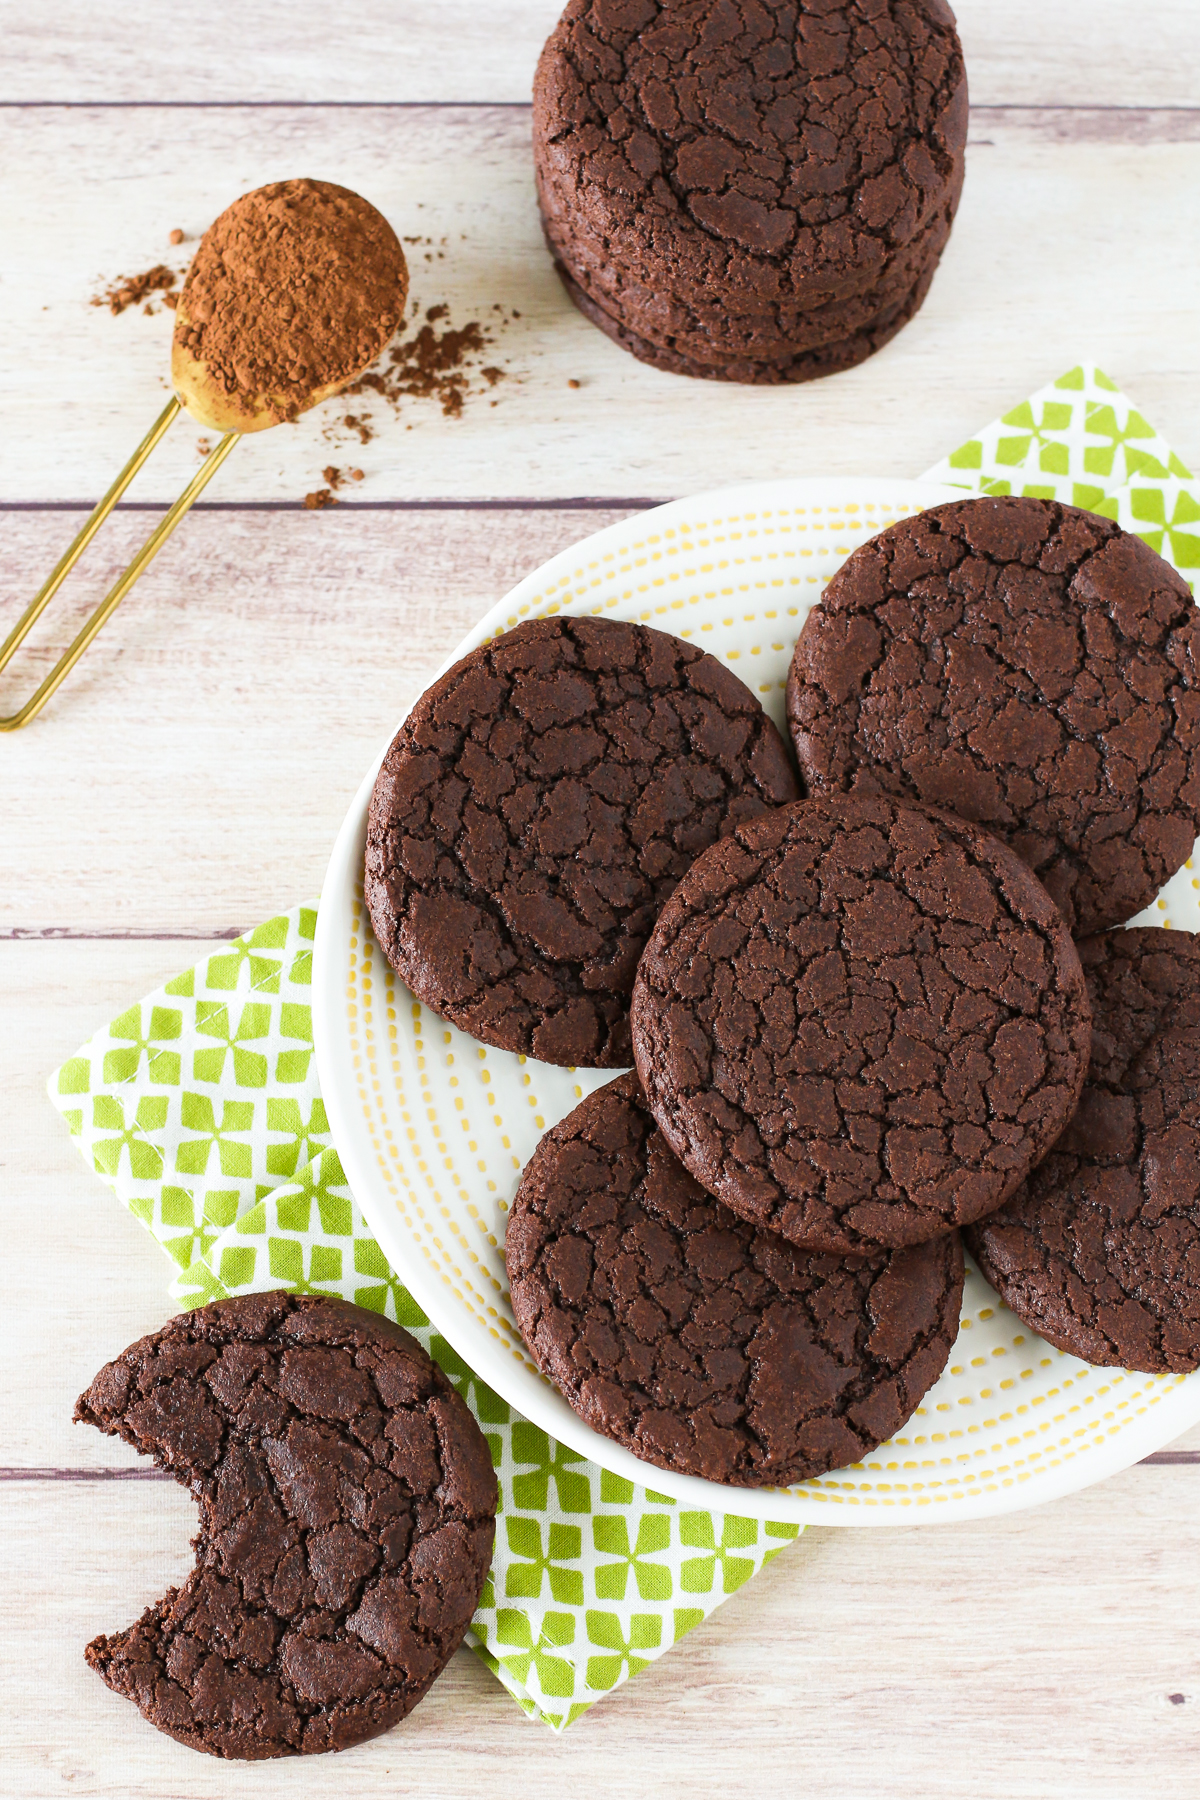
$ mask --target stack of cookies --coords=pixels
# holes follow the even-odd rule
[[[787,711],[801,779],[755,697],[711,656],[647,627],[563,615],[522,625],[467,656],[420,700],[386,757],[371,807],[364,888],[379,945],[418,998],[488,1043],[566,1064],[635,1065],[548,1132],[521,1177],[505,1240],[513,1310],[535,1360],[585,1420],[653,1465],[738,1485],[784,1485],[858,1460],[901,1427],[942,1370],[958,1330],[965,1240],[1013,1310],[1049,1340],[1090,1360],[1152,1370],[1200,1367],[1200,953],[1173,933],[1109,929],[1147,903],[1190,852],[1200,825],[1200,621],[1185,583],[1138,539],[1079,509],[1024,498],[953,502],[895,526],[852,554],[806,622],[793,655]]]
[[[719,0],[571,0],[540,58],[534,89],[534,155],[544,231],[567,289],[584,314],[641,360],[682,374],[751,383],[799,382],[851,367],[885,344],[920,308],[947,240],[962,187],[967,119],[966,75],[953,15],[943,0],[902,0],[885,8],[866,0],[801,5],[798,0],[758,0],[750,7]]]

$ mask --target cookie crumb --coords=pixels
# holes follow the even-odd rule
[[[212,447],[210,441],[205,438],[199,438],[196,447],[199,455],[202,459],[208,457],[211,452]]]
[[[304,496],[303,505],[307,510],[322,510],[338,504],[338,500],[330,489],[326,487],[309,493]]]
[[[342,484],[342,473],[338,467],[331,465],[324,468],[322,472],[323,478],[329,489],[335,490]]]
[[[181,228],[174,228],[169,233],[169,242],[173,245],[181,244],[184,240],[184,234]]]
[[[576,378],[569,378],[567,382],[568,389],[579,389],[581,386],[581,382]]]
[[[364,472],[360,467],[349,470],[350,478],[357,482],[361,482],[364,478]]]

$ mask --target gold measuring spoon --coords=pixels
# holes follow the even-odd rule
[[[22,709],[0,720],[0,732],[17,730],[33,719],[63,682],[242,436],[295,418],[348,386],[376,359],[403,320],[409,277],[401,244],[383,216],[359,195],[330,183],[301,179],[271,184],[241,197],[216,220],[200,242],[176,308],[171,367],[173,396],[0,648],[2,672],[181,410],[202,425],[222,433],[220,441]]]

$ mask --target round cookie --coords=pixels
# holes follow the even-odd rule
[[[974,825],[883,795],[851,795],[803,801],[742,828],[698,859],[665,908],[639,964],[632,1014],[636,1065],[650,1106],[667,1142],[701,1184],[737,1213],[806,1247],[844,1254],[923,1241],[997,1209],[1058,1137],[1076,1107],[1090,1052],[1090,1011],[1079,959],[1059,914],[1030,871],[1004,846]]]
[[[942,0],[902,0],[884,10],[865,0],[813,10],[785,0],[736,9],[723,0],[640,0],[615,8],[600,0],[572,0],[542,52],[534,85],[534,155],[542,212],[559,259],[593,301],[636,335],[698,361],[787,361],[804,348],[803,314],[840,299],[885,290],[912,247],[936,221],[948,230],[961,187],[967,116],[965,71],[952,13]],[[661,329],[623,306],[615,290],[623,280],[640,287],[664,306],[715,308],[711,352],[691,343],[665,344]],[[611,269],[606,297],[588,278],[599,256]],[[751,343],[738,321],[755,314]],[[913,291],[919,275],[915,267],[901,287]]]
[[[376,937],[389,960],[419,999],[484,1042],[567,1066],[619,1066],[630,1062],[629,999],[638,958],[662,905],[697,854],[734,826],[800,793],[783,740],[749,689],[714,657],[663,632],[610,619],[560,615],[524,623],[464,657],[420,698],[386,755],[371,801],[364,891]]]
[[[514,1314],[538,1365],[590,1425],[656,1466],[738,1486],[786,1485],[859,1460],[900,1428],[941,1373],[958,1330],[963,1281],[962,1249],[957,1234],[863,1259],[813,1255],[739,1219],[704,1192],[669,1149],[631,1072],[590,1096],[544,1138],[525,1170],[507,1223],[506,1250]]]
[[[849,353],[850,345],[896,320],[896,328],[916,311],[928,290],[950,232],[955,205],[949,203],[896,258],[884,279],[856,294],[814,299],[802,306],[720,288],[685,293],[680,282],[667,287],[659,273],[640,274],[616,260],[606,240],[593,245],[583,239],[570,212],[571,196],[555,214],[543,189],[541,196],[543,230],[560,275],[574,302],[594,320],[596,310],[662,353],[721,369],[724,378],[770,380],[769,373],[732,376],[729,369],[776,370],[795,364],[805,367],[815,351]]]
[[[1077,937],[1123,921],[1142,909],[1191,852],[1200,826],[1200,614],[1183,579],[1139,538],[1090,513],[1051,501],[1014,497],[956,500],[900,522],[856,550],[833,578],[800,633],[788,679],[787,714],[803,777],[811,792],[885,791],[949,809],[1002,837],[1039,876]]]
[[[463,1639],[490,1565],[498,1491],[486,1442],[466,1406],[415,1339],[380,1315],[322,1296],[270,1292],[221,1301],[171,1320],[104,1367],[76,1405],[75,1417],[133,1445],[189,1488],[201,1509],[195,1568],[131,1627],[90,1643],[86,1659],[114,1691],[129,1697],[158,1729],[195,1749],[228,1758],[253,1759],[342,1749],[389,1729],[420,1700]]]
[[[1200,1367],[1200,939],[1178,931],[1138,928],[1094,937],[1078,946],[1095,1015],[1092,1059],[1079,1110],[1051,1153],[1003,1208],[969,1230],[968,1241],[983,1274],[1017,1316],[1051,1344],[1090,1363],[1157,1373],[1191,1371]]]

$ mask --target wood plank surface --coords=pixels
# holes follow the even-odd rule
[[[1200,172],[1200,112],[975,110],[962,208],[928,301],[895,341],[858,370],[786,390],[690,380],[639,365],[586,322],[566,298],[541,240],[531,173],[526,110],[490,107],[146,108],[127,110],[88,107],[0,110],[0,211],[23,246],[21,280],[6,283],[0,395],[10,446],[0,471],[0,502],[94,501],[165,401],[172,313],[130,308],[117,317],[88,301],[114,279],[174,258],[167,232],[177,225],[193,239],[241,189],[304,170],[364,191],[404,236],[434,240],[411,248],[418,306],[449,304],[453,322],[498,321],[488,356],[507,376],[448,419],[435,399],[369,406],[378,436],[366,446],[338,423],[348,408],[334,404],[240,444],[208,491],[213,499],[302,501],[327,463],[364,468],[359,498],[641,496],[667,498],[733,481],[790,473],[919,474],[993,416],[1087,355],[1125,387],[1190,465],[1200,465],[1200,336],[1190,327],[1200,280],[1200,234],[1182,227],[1184,201]],[[196,467],[201,429],[183,419],[130,492],[138,500],[171,501]]]
[[[1197,1527],[1192,1469],[1158,1468],[1127,1473],[1084,1495],[999,1522],[865,1533],[812,1529],[679,1645],[555,1740],[544,1726],[528,1722],[470,1652],[462,1651],[407,1723],[346,1756],[230,1769],[204,1762],[143,1726],[85,1667],[79,1649],[96,1632],[122,1625],[186,1571],[194,1507],[174,1483],[66,1482],[0,1486],[0,1552],[6,1574],[0,1624],[21,1651],[6,1673],[6,1770],[22,1800],[57,1794],[185,1796],[409,1796],[520,1795],[549,1800],[583,1791],[640,1799],[651,1796],[776,1794],[858,1800],[900,1795],[929,1800],[1096,1800],[1189,1794],[1200,1747],[1200,1705],[1194,1649]]]
[[[321,513],[205,510],[190,517],[100,638],[52,709],[2,744],[6,816],[20,850],[8,872],[0,931],[239,930],[318,891],[336,829],[371,760],[434,670],[478,617],[534,566],[622,514],[622,509],[381,511],[344,507]],[[0,701],[5,711],[47,671],[54,653],[126,561],[153,518],[138,511],[118,518],[98,543],[89,574],[73,577],[70,602],[40,623],[35,650],[5,674]],[[9,582],[31,594],[78,525],[77,515],[20,511],[4,517]],[[52,805],[54,840],[45,831]]]
[[[1200,1736],[1196,1621],[1200,1428],[1144,1465],[1056,1505],[981,1524],[876,1531],[812,1530],[698,1631],[558,1739],[526,1722],[477,1660],[463,1652],[406,1726],[347,1757],[247,1768],[202,1761],[141,1724],[82,1664],[87,1637],[123,1623],[187,1568],[192,1504],[170,1481],[141,1478],[132,1452],[69,1422],[74,1397],[106,1358],[169,1315],[169,1265],[83,1164],[44,1095],[45,1074],[98,1026],[229,933],[317,891],[335,827],[370,757],[432,671],[484,609],[547,556],[645,503],[732,480],[784,472],[917,474],[988,419],[1084,355],[1101,361],[1193,467],[1200,467],[1200,245],[1189,206],[1200,176],[1200,41],[1195,0],[959,0],[974,103],[964,206],[928,304],[891,347],[860,370],[800,389],[768,392],[686,382],[633,364],[566,302],[540,244],[528,155],[530,74],[559,0],[369,0],[334,15],[304,0],[223,0],[182,14],[157,0],[0,2],[0,331],[2,628],[33,590],[163,401],[171,316],[89,306],[107,281],[176,257],[165,236],[177,224],[193,238],[239,190],[303,170],[361,187],[409,238],[420,306],[449,302],[455,324],[505,309],[491,349],[507,376],[451,420],[431,401],[374,410],[378,435],[366,446],[319,414],[243,446],[40,722],[0,745],[0,1197],[12,1230],[0,1346],[0,1667],[0,1794],[113,1796],[442,1795],[792,1795],[835,1800],[1146,1800],[1194,1791]],[[197,429],[181,424],[67,593],[0,688],[1,711],[32,683],[198,462]],[[356,504],[314,514],[299,505],[328,463],[365,469]]]
[[[232,33],[228,8],[218,5],[188,11],[184,49],[157,0],[125,0],[118,12],[86,0],[40,0],[36,7],[5,0],[5,61],[0,77],[0,99],[12,102],[264,102],[304,100],[526,102],[537,53],[563,7],[560,0],[440,0],[436,6],[369,0],[337,13],[287,0],[241,0]],[[978,0],[955,0],[956,13],[967,59],[973,105],[1195,105],[1200,95],[1200,54],[1192,0]]]

